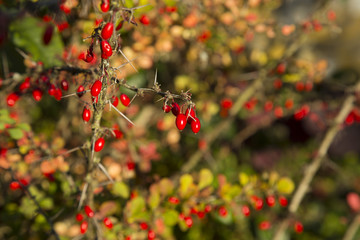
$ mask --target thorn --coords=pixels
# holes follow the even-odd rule
[[[135,126],[135,124],[129,119],[121,112],[115,107],[111,104],[113,103],[110,103],[119,114],[123,117],[129,122],[133,125]]]
[[[157,69],[156,69],[154,83],[154,87],[157,83]]]
[[[129,60],[126,56],[122,51],[120,48],[119,51],[122,55],[133,68],[137,73],[138,71],[131,62],[130,60],[129,62]]]
[[[110,175],[109,174],[104,166],[100,163],[98,163],[98,166],[103,172],[112,183],[114,182]]]
[[[82,191],[82,192],[79,203],[78,207],[78,211],[81,209],[83,202],[85,199],[86,192],[88,187],[88,183],[86,183]]]

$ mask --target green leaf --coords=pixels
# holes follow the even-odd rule
[[[242,186],[246,185],[249,181],[249,177],[246,173],[242,172],[240,172],[239,175],[239,181]]]
[[[39,203],[42,208],[46,210],[51,210],[54,206],[52,198],[44,198],[44,199],[39,202],[41,203]]]
[[[0,116],[3,115],[9,115],[9,111],[6,109],[0,109]]]
[[[178,223],[179,213],[177,211],[170,209],[168,210],[166,210],[163,215],[164,221],[164,223],[168,226],[172,226],[176,225],[177,221]]]
[[[5,128],[5,124],[2,122],[0,122],[0,130],[4,130]]]
[[[180,183],[179,192],[181,197],[183,198],[187,197],[190,190],[191,190],[191,186],[193,185],[193,179],[191,175],[189,174],[183,174],[180,179]]]
[[[148,212],[146,212],[146,204],[144,198],[143,198],[139,196],[130,201],[128,207],[128,212],[129,214],[128,219],[129,223],[132,223],[136,221],[145,221],[149,220],[150,216]]]
[[[14,43],[17,47],[25,49],[25,51],[29,52],[33,58],[37,61],[42,61],[46,67],[50,67],[56,65],[62,64],[58,57],[61,57],[63,50],[63,43],[59,34],[55,28],[51,40],[48,45],[43,45],[43,35],[47,26],[42,23],[39,19],[31,17],[25,17],[13,22],[10,26],[10,30],[12,34]]]
[[[19,123],[18,125],[17,123],[17,128],[19,128],[27,132],[32,130],[31,129],[31,128],[29,124],[25,123]]]
[[[29,219],[33,217],[36,213],[37,208],[33,201],[27,197],[23,197],[21,201],[21,206],[20,204],[19,210],[25,217]]]
[[[10,133],[10,137],[16,140],[17,140],[21,139],[24,135],[22,130],[18,128],[11,128],[9,129],[8,130],[9,135]]]
[[[112,193],[117,196],[119,196],[126,199],[129,197],[130,192],[128,186],[123,182],[116,182],[113,186]]]
[[[157,208],[158,204],[159,206],[160,200],[160,194],[158,192],[155,192],[151,193],[151,194],[149,198],[148,203],[151,209],[153,209]]]
[[[200,177],[198,186],[200,190],[212,184],[214,178],[212,172],[208,169],[202,169],[200,172]]]
[[[6,124],[11,124],[15,123],[15,120],[9,117],[11,116],[7,115],[0,115],[0,122],[2,122]]]
[[[279,192],[279,193],[284,194],[291,194],[293,191],[295,187],[295,185],[291,179],[286,177],[282,177],[278,182],[276,187]]]

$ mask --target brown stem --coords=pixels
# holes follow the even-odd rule
[[[354,237],[360,226],[360,214],[357,214],[351,223],[346,232],[342,240],[352,240]]]
[[[330,146],[337,134],[341,129],[344,122],[346,118],[351,111],[356,97],[352,94],[345,99],[340,111],[336,117],[333,124],[327,131],[319,147],[317,154],[313,160],[307,168],[305,173],[290,203],[288,210],[289,211],[288,215],[296,213],[302,200],[307,192],[311,182],[326,156],[328,150]],[[278,240],[282,239],[285,232],[289,224],[290,216],[287,216],[280,224],[274,236],[273,240]],[[360,83],[355,86],[355,89],[359,89]]]

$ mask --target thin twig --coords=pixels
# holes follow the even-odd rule
[[[313,160],[310,164],[306,169],[305,173],[289,205],[288,212],[289,210],[289,215],[296,213],[300,205],[300,204],[307,192],[311,182],[319,168],[321,167],[322,163],[326,157],[328,150],[330,146],[337,134],[341,129],[344,122],[346,118],[353,108],[353,105],[356,97],[352,94],[345,99],[340,111],[336,117],[334,121],[333,126],[328,129],[319,147],[317,154]],[[280,224],[274,236],[273,240],[278,240],[282,239],[285,232],[289,224],[289,216],[280,223]],[[355,89],[359,89],[360,83],[355,86]]]
[[[360,226],[360,213],[358,214],[357,214],[346,231],[344,236],[342,240],[353,240]]]

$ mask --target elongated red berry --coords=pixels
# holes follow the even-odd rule
[[[228,98],[224,98],[221,102],[221,107],[224,109],[229,109],[231,108],[233,104],[232,100]]]
[[[69,84],[68,83],[65,79],[61,81],[61,86],[64,91],[67,91],[69,87]]]
[[[17,101],[19,100],[19,96],[15,93],[10,93],[7,98],[7,105],[10,107],[14,106]]]
[[[82,115],[82,118],[84,122],[88,122],[90,120],[91,116],[91,111],[86,107],[84,107]]]
[[[62,92],[60,88],[56,88],[55,91],[54,96],[56,100],[60,101],[62,96]]]
[[[14,181],[12,182],[11,182],[9,186],[11,190],[16,190],[21,188],[21,186],[19,182],[15,181]]]
[[[91,89],[91,95],[94,97],[98,96],[100,94],[102,87],[102,82],[100,80],[96,80],[92,86]]]
[[[148,16],[144,15],[143,14],[140,18],[140,22],[144,25],[149,25],[150,24],[150,20]]]
[[[36,90],[33,90],[32,94],[35,101],[40,101],[42,99],[42,95],[43,95],[42,91],[38,89],[34,89]]]
[[[113,131],[115,135],[115,138],[120,139],[123,137],[123,132],[119,131],[121,130],[116,129],[114,130]]]
[[[271,227],[271,223],[268,221],[262,221],[259,225],[259,229],[262,230],[267,230]]]
[[[303,232],[303,226],[301,222],[297,221],[296,221],[294,225],[294,229],[296,233],[300,233],[299,234]]]
[[[111,102],[112,100],[112,105],[115,107],[117,107],[119,102],[118,98],[116,96],[112,96]]]
[[[182,114],[178,114],[180,115],[177,115],[176,120],[176,124],[177,128],[181,131],[182,130],[186,127],[187,122],[186,115]]]
[[[221,206],[218,211],[220,216],[225,217],[226,217],[228,213],[226,208],[223,206]]]
[[[95,141],[94,150],[96,152],[98,152],[102,150],[104,146],[105,142],[104,138],[101,137]]]
[[[288,205],[288,201],[286,197],[282,196],[280,196],[278,200],[279,200],[279,204],[283,207],[286,207]]]
[[[174,116],[178,116],[180,113],[180,105],[179,107],[178,103],[174,102],[172,104],[172,109],[171,109]]]
[[[87,221],[83,221],[80,226],[80,230],[81,234],[85,234],[88,228],[88,222]]]
[[[211,205],[206,205],[204,209],[205,214],[206,213],[209,213],[212,209]]]
[[[83,219],[84,218],[82,214],[78,213],[76,216],[76,220],[79,222],[81,222]]]
[[[125,20],[123,20],[119,22],[116,28],[116,31],[118,31],[122,28],[124,21]]]
[[[106,59],[107,59],[108,56],[109,58],[112,54],[112,48],[110,44],[105,40],[104,40],[100,42],[102,43],[101,44],[102,54],[103,52],[102,57]],[[104,57],[105,55],[106,57]]]
[[[148,224],[146,222],[142,222],[140,223],[140,227],[143,231],[144,230],[148,229]]]
[[[46,27],[43,37],[43,43],[46,45],[48,45],[50,42],[52,38],[53,34],[53,32],[54,28],[52,24],[50,24]]]
[[[84,209],[86,214],[89,218],[92,218],[94,215],[94,213],[90,206],[86,205],[85,205]]]
[[[267,195],[266,202],[269,207],[273,207],[275,205],[276,201],[275,197],[272,195],[268,196]]]
[[[23,92],[29,88],[30,88],[30,82],[25,80],[25,81],[20,84],[19,89],[22,93]]]
[[[191,128],[192,130],[195,134],[199,132],[201,128],[200,120],[199,119],[195,117],[195,120],[191,121]]]
[[[242,212],[246,218],[247,217],[250,215],[250,210],[249,206],[245,205],[242,207]]]
[[[102,30],[101,35],[104,40],[107,40],[112,36],[114,27],[113,24],[114,23],[110,23],[110,22],[108,23],[104,26]]]
[[[168,201],[173,204],[175,205],[179,204],[180,201],[179,200],[177,197],[172,196],[168,198]]]
[[[54,96],[56,91],[56,88],[54,84],[50,84],[48,91],[48,94],[52,96]]]
[[[129,107],[130,102],[130,98],[125,94],[121,94],[120,96],[120,100],[123,105],[127,107],[128,105]]]
[[[103,221],[104,225],[109,229],[110,229],[114,226],[113,225],[111,221],[108,217],[105,217]]]
[[[162,108],[165,113],[169,113],[171,111],[171,107],[168,105],[164,105]]]
[[[108,0],[103,0],[100,6],[100,7],[103,13],[104,12],[108,12],[110,7],[110,4]]]
[[[149,230],[148,233],[148,240],[152,240],[155,239],[156,235],[154,231],[153,230]]]
[[[190,123],[194,120],[195,116],[195,112],[193,108],[188,109],[190,108],[188,108],[185,113],[185,114],[187,118],[187,123],[192,124]]]
[[[193,223],[193,221],[191,217],[189,216],[185,217],[184,218],[185,223],[189,228],[192,227]]]
[[[77,93],[76,93],[78,97],[82,97],[84,93],[85,89],[83,85],[80,85],[77,90]]]
[[[255,206],[254,206],[256,210],[261,210],[263,207],[263,200],[260,198],[259,198],[255,200]]]

